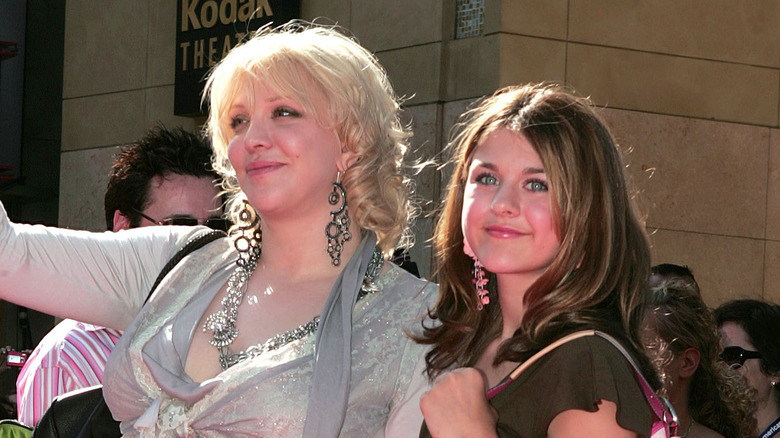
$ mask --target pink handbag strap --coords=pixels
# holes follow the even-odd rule
[[[515,368],[506,380],[489,392],[488,396],[491,398],[540,358],[556,348],[570,341],[587,336],[598,336],[610,342],[628,361],[634,369],[635,375],[641,387],[645,397],[654,414],[653,423],[651,433],[651,438],[668,438],[677,432],[678,423],[676,414],[670,404],[664,399],[655,394],[632,357],[619,341],[604,332],[593,330],[583,330],[565,336],[550,344]]]
[[[608,341],[616,348],[620,351],[632,366],[645,396],[654,413],[654,419],[652,429],[651,438],[662,437],[668,437],[676,434],[679,426],[678,420],[675,411],[669,402],[665,399],[658,396],[653,390],[647,381],[632,357],[618,341],[609,335],[603,332],[592,330],[593,334],[602,338]]]

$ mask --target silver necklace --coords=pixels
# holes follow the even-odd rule
[[[246,292],[248,280],[256,268],[260,253],[260,250],[251,252],[248,258],[242,263],[237,263],[237,267],[229,277],[226,296],[221,300],[221,309],[208,316],[204,323],[202,332],[212,331],[212,338],[208,342],[217,348],[220,358],[220,364],[223,371],[242,361],[279,348],[289,343],[303,338],[316,331],[319,324],[319,316],[315,316],[312,320],[292,330],[276,335],[261,344],[254,345],[242,351],[234,352],[229,347],[239,334],[236,324],[238,309]],[[382,269],[383,257],[379,248],[375,248],[366,271],[358,296],[358,300],[377,290],[374,281]]]
[[[688,427],[683,435],[680,435],[680,438],[686,438],[688,435],[692,427],[695,422],[693,418],[692,417]]]

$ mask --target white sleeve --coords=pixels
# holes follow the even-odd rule
[[[10,222],[0,202],[0,298],[27,307],[58,316],[121,330],[129,324],[142,306],[153,283],[164,265],[193,234],[202,231],[202,227],[155,226],[116,232],[97,233],[33,225],[14,224]]]

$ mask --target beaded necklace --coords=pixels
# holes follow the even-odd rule
[[[259,249],[250,252],[247,259],[238,258],[242,263],[237,263],[237,267],[229,277],[226,296],[221,300],[221,309],[213,313],[206,318],[202,331],[211,331],[213,337],[208,342],[219,350],[220,364],[223,371],[242,361],[279,348],[289,343],[303,338],[315,332],[319,325],[319,316],[315,316],[312,320],[296,328],[274,336],[263,343],[251,346],[244,350],[235,353],[230,349],[230,345],[238,335],[236,324],[238,309],[246,292],[248,280],[256,268],[260,253]],[[383,263],[383,258],[379,248],[375,248],[366,271],[358,296],[358,300],[377,290],[374,281],[381,271]]]

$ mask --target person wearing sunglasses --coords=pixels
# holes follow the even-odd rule
[[[218,188],[213,181],[219,177],[211,168],[211,147],[207,139],[179,128],[170,130],[157,125],[135,144],[125,149],[115,158],[104,201],[106,225],[110,232],[155,225],[205,225],[211,228],[226,231],[230,223],[221,216],[222,208]],[[34,427],[56,396],[78,389],[100,384],[107,359],[121,335],[118,330],[65,319],[47,334],[28,359],[17,380],[18,420]]]
[[[180,129],[170,130],[158,125],[135,145],[123,151],[114,161],[104,200],[105,217],[107,229],[114,231],[153,225],[204,225],[225,231],[230,224],[222,215],[222,200],[219,196],[218,175],[211,167],[212,152],[209,139]]]
[[[758,431],[762,431],[758,436],[762,438],[780,437],[780,336],[780,306],[764,301],[749,299],[739,299],[722,304],[714,311],[724,348],[719,358],[738,373],[744,376],[750,387],[754,388],[757,407],[755,415]]]
[[[140,211],[136,211],[136,213],[153,224],[160,225],[194,226],[199,225],[203,225],[215,230],[224,231],[228,231],[230,224],[229,220],[219,216],[200,219],[187,215],[175,215],[159,220],[155,219]]]
[[[669,400],[677,413],[679,424],[678,433],[680,437],[691,438],[755,438],[754,415],[755,408],[750,389],[742,378],[719,361],[720,339],[713,315],[702,299],[699,288],[692,273],[687,267],[669,264],[653,265],[646,297],[647,305],[643,322],[642,336],[643,342],[663,383],[663,388],[658,393]]]

